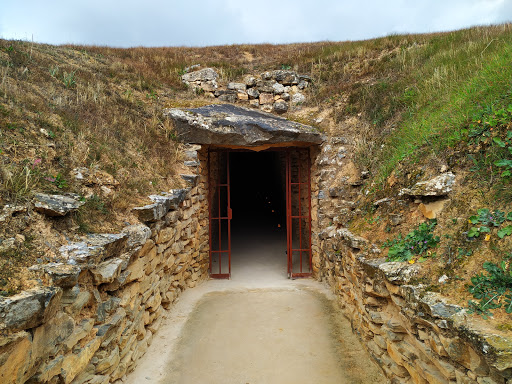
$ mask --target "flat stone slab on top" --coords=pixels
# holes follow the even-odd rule
[[[188,110],[174,109],[166,109],[163,114],[174,121],[178,137],[185,142],[199,144],[252,147],[271,144],[301,143],[312,144],[321,144],[324,140],[324,136],[313,127],[291,121],[281,117],[251,109],[225,104],[216,104]]]

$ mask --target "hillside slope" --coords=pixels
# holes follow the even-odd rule
[[[81,211],[69,219],[43,224],[35,215],[28,217],[21,215],[2,225],[1,236],[7,237],[24,234],[15,250],[2,253],[1,288],[7,295],[27,284],[30,277],[20,280],[21,272],[39,257],[50,257],[58,245],[79,232],[114,230],[121,223],[133,220],[128,210],[149,194],[181,185],[178,165],[181,152],[170,125],[160,117],[162,108],[202,105],[211,101],[188,90],[179,79],[185,68],[197,64],[216,68],[223,82],[242,79],[245,74],[288,67],[313,78],[306,103],[288,113],[289,118],[319,126],[329,137],[350,136],[355,148],[353,159],[359,170],[370,172],[357,202],[358,209],[348,224],[351,229],[381,245],[408,233],[427,219],[409,206],[405,209],[397,197],[400,190],[450,169],[457,175],[457,185],[432,230],[440,238],[434,250],[425,255],[410,257],[409,262],[424,262],[424,283],[464,304],[471,297],[465,286],[475,274],[481,272],[484,260],[498,264],[504,272],[510,271],[511,244],[507,216],[511,210],[510,173],[512,169],[512,93],[512,25],[506,24],[444,33],[417,35],[399,35],[359,42],[328,42],[286,45],[246,45],[200,48],[147,48],[117,49],[105,47],[69,46],[56,47],[17,41],[0,41],[0,204],[22,203],[36,191],[62,191],[79,193],[87,201]],[[115,182],[85,186],[73,178],[72,170],[80,167],[99,172],[105,179],[114,178]],[[505,218],[497,225],[478,209]],[[390,197],[394,203],[377,207],[373,202]],[[401,225],[390,225],[390,219],[398,215],[403,218]],[[490,232],[478,232],[481,226],[488,227]],[[449,279],[442,283],[437,280],[443,275]]]

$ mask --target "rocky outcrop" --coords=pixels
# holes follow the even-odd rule
[[[152,195],[148,197],[155,203],[140,207],[133,208],[133,212],[136,213],[140,221],[145,222],[153,222],[159,220],[171,209],[175,210],[185,198],[186,190],[180,189],[173,190],[168,193],[163,193],[159,195]]]
[[[413,187],[409,188],[405,188],[400,191],[399,195],[420,196],[444,196],[451,192],[455,183],[455,176],[452,172],[448,172],[434,178],[430,180],[416,183]]]
[[[163,114],[174,121],[178,138],[190,143],[238,146],[258,146],[268,144],[287,144],[292,145],[296,142],[318,144],[324,140],[324,136],[312,127],[287,120],[277,116],[245,108],[228,105],[212,105],[189,110],[167,109]]]
[[[54,315],[57,310],[59,298],[61,292],[59,288],[49,287],[38,287],[20,293],[12,297],[0,299],[0,330],[13,332],[36,327],[48,320]]]
[[[76,242],[63,246],[59,250],[62,258],[72,265],[94,265],[106,259],[110,258],[124,250],[127,239],[127,234],[94,234],[86,236],[82,241]]]
[[[80,196],[76,194],[54,195],[45,194],[41,193],[37,193],[34,198],[34,209],[39,212],[49,216],[64,216],[71,212],[78,210],[86,202],[80,200]]]

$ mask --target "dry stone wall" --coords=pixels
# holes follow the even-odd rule
[[[218,73],[212,68],[205,68],[200,70],[188,73],[182,75],[182,81],[196,92],[201,92],[208,96],[223,101],[231,103],[241,102],[242,103],[248,103],[251,107],[258,108],[266,112],[274,112],[279,114],[287,112],[291,106],[303,103],[305,100],[305,96],[303,92],[311,83],[311,78],[306,75],[302,75],[290,70],[276,70],[264,72],[258,76],[249,75],[245,76],[243,82],[230,82],[225,85],[218,83]]]
[[[353,234],[343,226],[357,209],[355,198],[365,174],[356,174],[349,155],[352,150],[350,140],[340,137],[329,140],[321,146],[321,150],[314,158],[312,189],[313,223],[313,266],[316,277],[329,283],[345,314],[351,321],[353,329],[361,338],[370,355],[381,367],[392,383],[512,384],[512,341],[491,333],[469,321],[463,308],[447,303],[441,295],[423,290],[421,285],[411,284],[420,265],[386,261],[379,257],[380,250],[365,239]]]
[[[48,284],[8,298],[0,298],[0,383],[30,383],[103,384],[118,382],[135,367],[137,361],[147,350],[162,321],[163,312],[171,307],[181,292],[207,276],[208,262],[207,212],[205,182],[201,177],[201,168],[205,166],[206,159],[198,146],[192,146],[186,151],[187,163],[192,173],[183,177],[190,183],[189,188],[152,196],[153,204],[134,209],[142,223],[127,227],[119,234],[95,234],[61,248],[63,262],[38,266],[44,271]]]

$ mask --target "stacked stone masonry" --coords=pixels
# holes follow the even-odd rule
[[[248,103],[251,107],[258,108],[266,112],[274,112],[279,114],[288,112],[290,105],[302,104],[305,100],[303,92],[311,83],[311,78],[306,75],[301,75],[294,71],[288,70],[277,70],[264,72],[259,76],[246,75],[243,82],[231,82],[223,86],[219,84],[217,72],[212,68],[205,68],[200,70],[184,74],[181,80],[196,92],[203,93],[207,96],[231,103],[241,102]]]
[[[135,210],[143,223],[127,227],[119,234],[93,235],[77,243],[73,243],[61,248],[64,262],[42,266],[49,284],[0,300],[0,380],[1,384],[20,383],[96,384],[119,383],[126,374],[133,370],[138,360],[147,350],[162,321],[162,314],[171,307],[181,292],[207,277],[208,263],[207,202],[204,179],[200,175],[207,159],[196,145],[185,151],[192,175],[183,175],[191,184],[189,188],[151,197],[154,203]]]
[[[325,142],[318,153],[313,153],[312,203],[313,207],[313,267],[317,278],[327,282],[334,292],[343,311],[352,324],[353,331],[358,334],[370,355],[378,364],[392,383],[512,384],[512,341],[475,327],[468,319],[464,308],[449,304],[439,294],[424,291],[421,286],[410,284],[420,267],[406,263],[388,262],[379,257],[380,250],[365,239],[352,234],[344,226],[356,208],[355,197],[359,191],[360,179],[351,174],[353,167],[348,155],[351,151],[350,139],[336,138]]]

